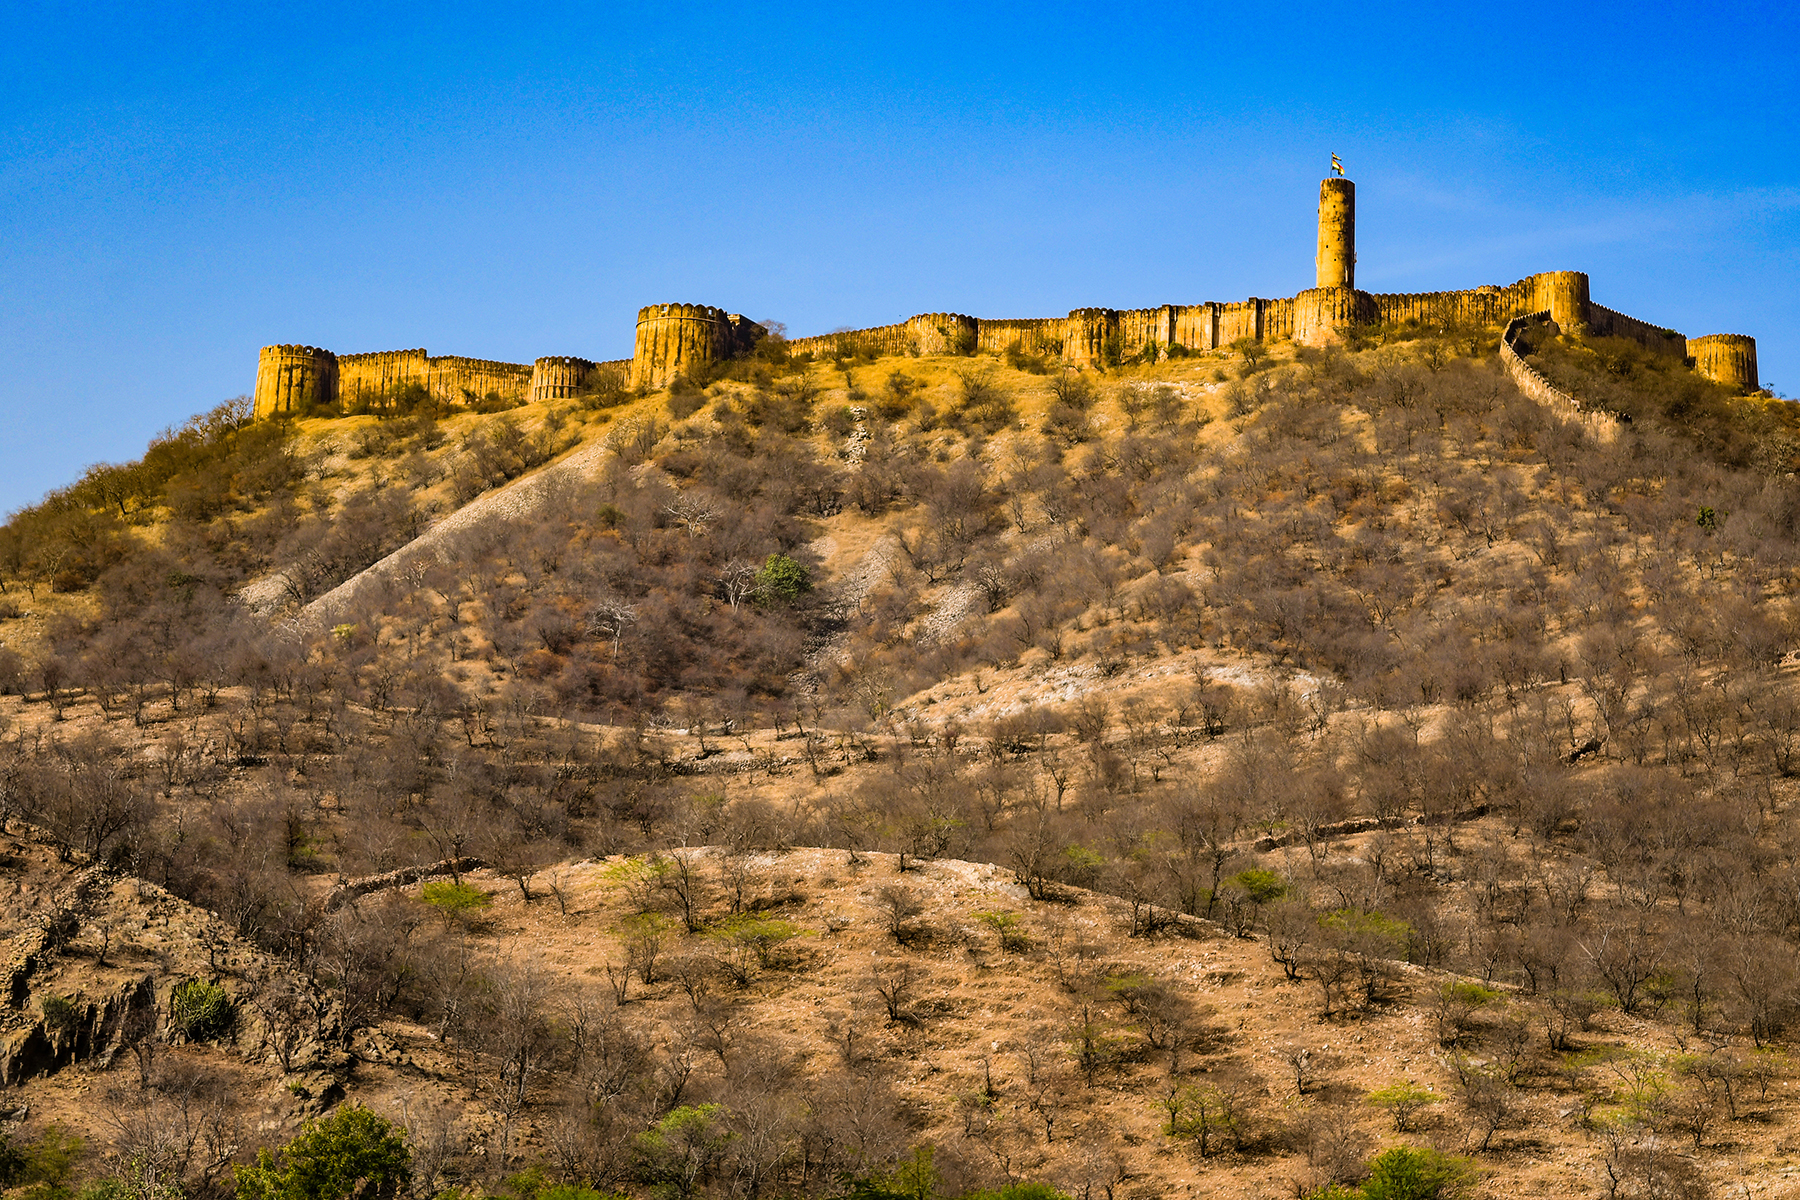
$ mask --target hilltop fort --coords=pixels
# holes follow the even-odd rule
[[[1315,287],[1288,298],[1164,305],[1140,309],[1079,308],[1060,318],[988,319],[953,313],[929,313],[887,326],[794,339],[793,352],[825,352],[846,336],[887,355],[1008,351],[1056,357],[1075,369],[1102,364],[1106,355],[1166,357],[1173,347],[1203,353],[1247,338],[1268,342],[1286,339],[1313,346],[1328,344],[1356,326],[1409,322],[1450,327],[1508,327],[1507,350],[1519,322],[1547,320],[1563,331],[1628,338],[1659,354],[1685,359],[1699,374],[1747,393],[1760,387],[1753,337],[1723,333],[1691,338],[1592,302],[1586,273],[1562,270],[1537,273],[1510,285],[1425,293],[1377,294],[1355,288],[1355,185],[1349,178],[1329,177],[1320,183]],[[745,353],[768,333],[764,326],[718,308],[693,304],[653,304],[638,311],[633,358],[605,364],[570,356],[543,357],[528,365],[429,354],[423,349],[340,355],[307,345],[274,345],[261,350],[254,396],[255,414],[262,418],[324,406],[348,406],[416,384],[442,400],[492,396],[513,403],[575,396],[602,366],[626,371],[634,389],[661,389],[682,372]],[[1515,376],[1528,371],[1513,355],[1503,354]],[[1529,392],[1545,391],[1541,380],[1520,379]]]

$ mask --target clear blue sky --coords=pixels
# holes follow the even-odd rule
[[[640,304],[689,300],[785,321],[795,335],[949,309],[996,317],[1290,294],[1311,282],[1316,184],[1335,150],[1359,184],[1359,286],[1382,291],[1467,287],[1556,268],[1588,271],[1596,301],[1681,331],[1755,334],[1765,380],[1800,396],[1800,19],[1795,6],[1179,5],[492,6],[25,5],[10,6],[0,67],[0,512],[32,501],[94,461],[134,458],[157,430],[251,388],[259,345],[302,341],[345,352],[412,347],[525,363],[542,354],[625,357]]]

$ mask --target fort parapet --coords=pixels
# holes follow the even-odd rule
[[[789,351],[826,357],[847,349],[867,349],[886,356],[1016,352],[1058,358],[1073,368],[1097,367],[1119,359],[1167,356],[1173,348],[1202,353],[1246,339],[1327,345],[1359,326],[1407,323],[1439,328],[1497,328],[1540,313],[1567,333],[1630,338],[1655,353],[1684,359],[1705,377],[1747,393],[1759,388],[1754,338],[1730,333],[1693,338],[1595,304],[1584,272],[1541,272],[1506,286],[1414,294],[1372,294],[1355,289],[1355,184],[1335,176],[1320,182],[1315,287],[1289,298],[1158,306],[1138,309],[1078,308],[1061,317],[986,320],[958,313],[926,313],[890,325],[792,339]],[[576,357],[545,357],[528,366],[458,357],[431,357],[423,349],[344,355],[305,345],[268,346],[260,352],[254,410],[262,418],[332,406],[376,405],[415,384],[445,402],[496,397],[509,402],[571,398],[590,385],[599,366],[629,367],[629,386],[642,391],[664,388],[679,376],[751,352],[768,333],[763,326],[721,309],[697,304],[656,304],[639,310],[630,363],[600,364]]]

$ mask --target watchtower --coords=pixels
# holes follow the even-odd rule
[[[1318,211],[1318,248],[1316,260],[1316,288],[1355,288],[1355,184],[1347,178],[1335,175],[1321,181]]]

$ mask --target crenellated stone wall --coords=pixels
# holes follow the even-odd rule
[[[452,356],[433,357],[423,348],[407,350],[338,355],[338,402],[341,407],[379,406],[401,389],[411,385],[423,387],[432,398],[453,403],[495,395],[508,402],[521,403],[528,399],[533,371],[531,366]]]
[[[790,353],[797,354],[809,353],[818,358],[830,358],[842,344],[847,347],[866,347],[879,355],[904,356],[918,354],[916,336],[908,321],[894,324],[853,331],[841,331],[792,339],[788,343]]]
[[[1731,386],[1746,394],[1761,388],[1754,338],[1746,335],[1714,334],[1686,340],[1684,347],[1686,354],[1693,359],[1695,369],[1706,378]]]
[[[728,359],[751,349],[766,333],[763,327],[738,315],[705,305],[661,304],[643,307],[638,315],[630,382],[633,388],[651,389],[663,387],[685,371]]]
[[[303,345],[277,345],[261,348],[254,392],[254,417],[263,418],[298,413],[336,401],[338,360],[330,351]]]
[[[574,398],[589,383],[596,368],[596,363],[577,357],[554,356],[538,358],[534,363],[529,394],[530,402]]]
[[[1653,352],[1675,358],[1686,358],[1691,352],[1687,349],[1691,343],[1679,332],[1654,325],[1590,302],[1586,306],[1587,331],[1593,335],[1626,338],[1636,341]]]
[[[1118,332],[1120,314],[1115,310],[1100,308],[1085,308],[1071,311],[1066,320],[1064,332],[1064,360],[1077,367],[1098,365],[1104,362],[1104,349],[1106,341]]]
[[[1734,334],[1692,339],[1591,302],[1588,276],[1575,270],[1538,273],[1507,286],[1412,294],[1372,294],[1355,290],[1355,184],[1337,176],[1320,183],[1315,287],[1288,298],[1128,309],[1078,308],[1062,318],[983,320],[959,313],[925,313],[891,325],[791,339],[790,352],[824,359],[849,349],[887,355],[1002,354],[1009,350],[1059,358],[1073,367],[1102,366],[1115,351],[1124,359],[1164,358],[1173,346],[1204,353],[1247,338],[1266,342],[1293,339],[1310,346],[1328,345],[1356,326],[1410,324],[1447,330],[1502,327],[1537,314],[1568,332],[1630,338],[1657,353],[1690,359],[1701,374],[1750,392],[1758,387],[1754,339]],[[254,408],[259,417],[301,412],[325,404],[376,404],[414,382],[449,402],[495,394],[518,402],[574,398],[592,380],[597,364],[575,357],[542,357],[531,366],[449,356],[432,358],[422,349],[339,356],[313,346],[265,346],[259,361]],[[639,310],[631,360],[598,366],[628,367],[630,386],[641,391],[665,387],[680,374],[752,351],[768,331],[744,317],[705,305],[659,304]]]
[[[1019,353],[1041,356],[1059,356],[1063,355],[1066,319],[1054,318],[979,320],[978,325],[978,350],[1000,354],[1015,348]]]

